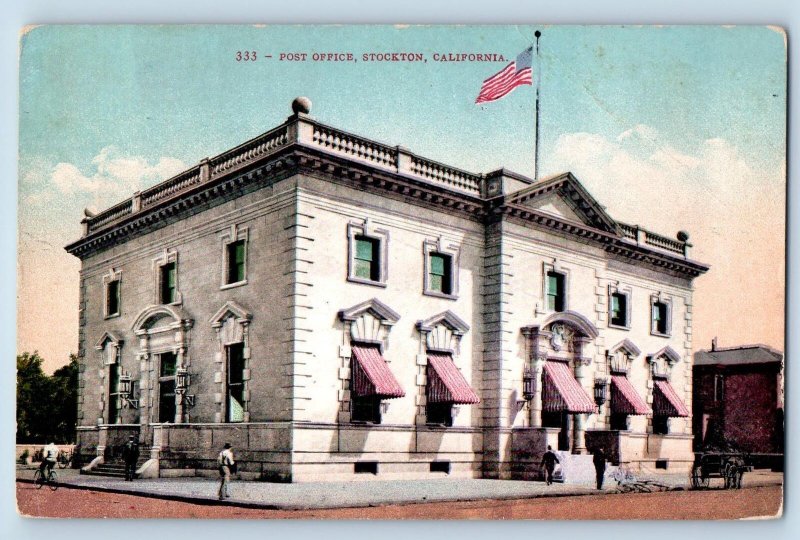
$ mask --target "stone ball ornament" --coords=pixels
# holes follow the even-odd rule
[[[305,114],[309,114],[312,106],[312,101],[308,98],[304,96],[301,96],[294,99],[292,103],[292,111],[296,114],[301,113]]]
[[[679,231],[677,234],[677,239],[682,242],[685,242],[689,240],[689,233],[685,231]]]

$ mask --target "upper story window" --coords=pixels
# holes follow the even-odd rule
[[[620,291],[615,291],[610,294],[609,301],[609,325],[622,328],[628,328],[630,324],[629,321],[629,295]]]
[[[429,277],[430,291],[439,292],[447,295],[452,294],[452,258],[448,255],[436,253],[431,253],[429,263]]]
[[[160,276],[160,303],[165,304],[170,304],[176,302],[177,298],[177,268],[175,262],[171,262],[161,266],[159,270]]]
[[[714,374],[714,402],[718,403],[724,401],[724,376],[721,374]]]
[[[546,289],[547,311],[563,312],[566,308],[566,299],[565,274],[551,270],[546,273]]]
[[[388,231],[375,228],[367,220],[362,224],[348,223],[348,281],[376,286],[385,287],[388,274],[387,269],[387,247],[389,235]]]
[[[445,244],[444,239],[441,237],[435,240],[427,240],[423,242],[424,272],[424,281],[423,294],[451,299],[456,299],[458,292],[458,264],[460,252],[457,245]]]
[[[222,277],[221,288],[224,289],[245,285],[247,282],[248,228],[239,226],[234,224],[222,234],[221,238],[222,246]]]
[[[372,281],[380,281],[380,259],[379,255],[380,247],[380,243],[378,239],[359,235],[355,237],[356,249],[354,262],[355,270],[355,276],[364,279]]]
[[[240,240],[230,243],[226,246],[227,258],[227,267],[226,284],[231,284],[244,281],[245,277],[245,253],[246,245],[244,240]]]
[[[178,272],[178,257],[175,249],[165,249],[159,256],[153,259],[155,290],[155,303],[160,304],[180,304],[182,301],[182,297],[179,291]]]
[[[120,280],[114,280],[107,283],[106,294],[106,317],[110,316],[119,315],[120,309]]]
[[[670,305],[667,301],[660,300],[654,297],[651,301],[651,333],[655,335],[668,336],[670,333]]]

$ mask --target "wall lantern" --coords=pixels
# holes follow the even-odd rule
[[[594,388],[594,395],[595,401],[598,406],[602,406],[606,401],[608,397],[608,382],[603,379],[595,379]]]
[[[176,383],[175,391],[176,395],[180,396],[181,403],[185,404],[188,407],[194,407],[195,401],[195,396],[186,394],[187,389],[190,384],[191,380],[190,374],[188,372],[185,368],[178,368],[176,371]]]
[[[138,410],[139,400],[131,398],[131,391],[132,383],[130,375],[126,373],[122,373],[119,377],[118,384],[118,392],[124,408],[130,407]]]
[[[536,390],[536,379],[534,370],[530,368],[525,368],[523,375],[523,396],[525,400],[529,401],[534,397]]]
[[[380,404],[380,410],[381,414],[385,414],[388,412],[389,408],[389,402],[387,401],[381,401]]]

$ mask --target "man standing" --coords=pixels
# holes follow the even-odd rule
[[[553,481],[553,475],[555,464],[560,462],[556,454],[552,451],[552,447],[548,444],[547,450],[543,456],[540,466],[544,466],[546,473],[546,485],[551,485]]]
[[[606,466],[606,456],[604,452],[604,448],[601,447],[597,450],[596,450],[593,456],[593,461],[596,473],[596,479],[597,489],[600,490],[602,489],[603,482]]]
[[[139,448],[138,443],[133,435],[130,435],[128,441],[123,448],[122,452],[125,465],[125,481],[131,481],[134,479],[136,472],[136,466],[139,456]]]
[[[232,469],[235,465],[234,457],[231,444],[226,442],[223,449],[218,456],[218,462],[221,479],[218,495],[219,500],[223,500],[225,498],[230,498],[229,489],[230,477]]]

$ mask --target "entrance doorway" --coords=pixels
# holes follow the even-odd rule
[[[159,354],[159,410],[158,417],[160,423],[171,422],[175,422],[176,412],[175,386],[176,364],[177,359],[174,353],[169,352]]]

